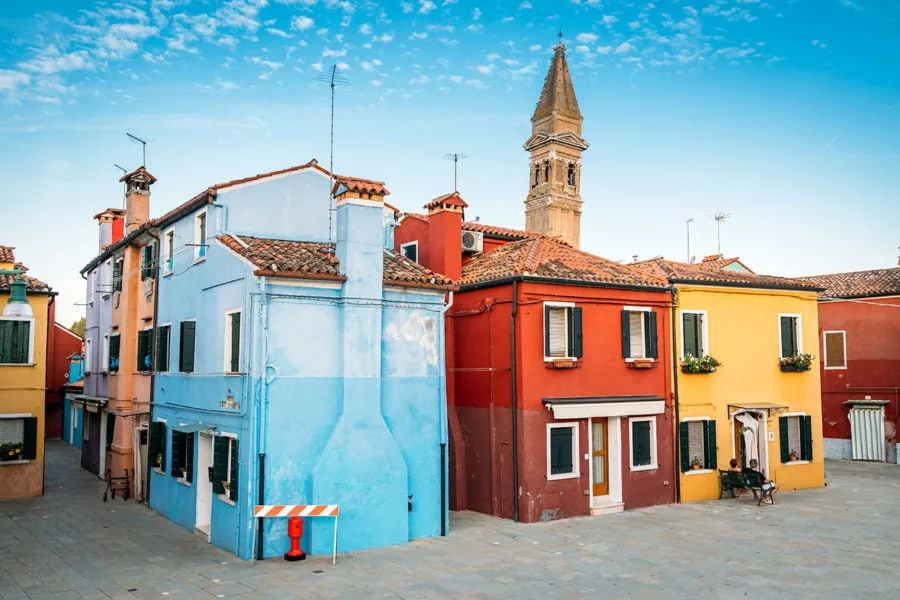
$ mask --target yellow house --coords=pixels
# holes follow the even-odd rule
[[[720,498],[720,471],[728,469],[731,459],[736,459],[740,469],[755,459],[763,473],[778,484],[780,491],[824,486],[823,444],[819,369],[809,363],[818,345],[817,288],[810,282],[756,274],[738,260],[712,256],[697,264],[679,263],[658,258],[635,265],[667,277],[675,289],[673,331],[675,359],[676,425],[680,498],[683,502]]]
[[[47,284],[23,274],[25,269],[15,261],[13,248],[0,245],[0,349],[0,499],[42,495],[44,474],[44,413],[48,322],[52,323],[52,304],[55,294]]]

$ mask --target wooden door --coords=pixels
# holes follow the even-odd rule
[[[592,446],[591,450],[592,468],[592,496],[601,496],[608,495],[609,491],[609,474],[608,441],[607,418],[596,418],[591,420],[592,434]]]

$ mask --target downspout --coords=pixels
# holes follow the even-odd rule
[[[216,202],[211,202],[210,205],[219,208],[223,209],[223,224],[219,231],[227,232],[229,231],[228,226],[228,205]]]
[[[158,312],[160,288],[160,264],[159,257],[161,248],[159,233],[154,234],[148,231],[151,237],[153,237],[156,243],[156,264],[155,287],[153,311],[152,317],[155,334],[151,336],[151,365],[152,363],[149,402],[149,422],[152,423],[155,392],[156,374],[158,365],[156,364],[157,358],[157,351],[156,347],[158,332]],[[152,461],[148,455],[147,465],[145,465],[146,473],[146,485],[144,490],[144,500],[149,508],[150,496],[151,467]],[[149,437],[150,433],[148,424],[148,449],[149,447]],[[138,456],[140,456],[140,452],[138,447]]]
[[[511,364],[511,373],[512,449],[512,454],[514,498],[513,522],[519,522],[518,446],[517,415],[517,365],[515,325],[518,305],[517,300],[517,280],[513,280],[513,291],[512,308],[510,320]]]
[[[49,301],[47,307],[47,339],[45,344],[45,348],[49,348],[49,337],[52,326],[54,328],[55,320],[52,323],[50,317],[51,313],[51,309],[55,301],[55,295],[49,295]],[[45,494],[46,469],[42,469],[42,487],[41,494]],[[46,392],[49,388],[45,387],[44,405],[46,406]],[[46,463],[46,445],[45,443],[44,454],[44,460]],[[46,439],[46,421],[44,424],[45,430],[44,434]],[[46,387],[46,373],[45,375],[45,385]]]
[[[261,388],[258,409],[258,417],[256,427],[256,434],[258,457],[258,504],[265,504],[265,490],[266,420],[267,390],[267,372],[268,368],[267,359],[268,317],[268,300],[266,288],[266,279],[263,275],[259,281],[261,296],[262,345],[261,354],[261,365],[262,369],[260,381]],[[257,519],[257,560],[263,560],[264,526],[261,519]]]
[[[676,503],[681,503],[680,461],[681,443],[680,413],[678,389],[678,365],[679,361],[677,344],[676,343],[676,326],[677,318],[676,314],[677,298],[677,290],[673,287],[671,292],[672,296],[671,311],[671,327],[672,331],[671,340],[673,367],[673,399],[675,419],[675,448],[674,475],[676,498]]]
[[[439,404],[440,444],[440,467],[441,471],[440,504],[441,536],[447,536],[447,450],[448,446],[447,403],[447,388],[446,379],[447,375],[446,364],[446,314],[452,306],[454,301],[454,292],[450,290],[448,301],[441,311],[444,335],[443,343],[444,351],[444,360],[440,396],[443,401]]]

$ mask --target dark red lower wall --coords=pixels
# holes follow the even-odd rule
[[[674,439],[673,410],[667,406],[665,413],[656,416],[657,454],[658,466],[657,470],[637,471],[630,471],[629,421],[627,417],[621,417],[621,431],[622,447],[623,501],[626,509],[638,508],[675,502],[675,484]]]

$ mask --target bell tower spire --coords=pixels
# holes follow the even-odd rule
[[[583,118],[579,108],[565,55],[566,47],[561,40],[555,48],[554,55],[532,118],[532,136],[524,143],[524,149],[530,153],[529,192],[525,201],[526,230],[559,237],[574,247],[579,248],[581,207],[580,186],[581,153],[590,146],[581,136]]]

